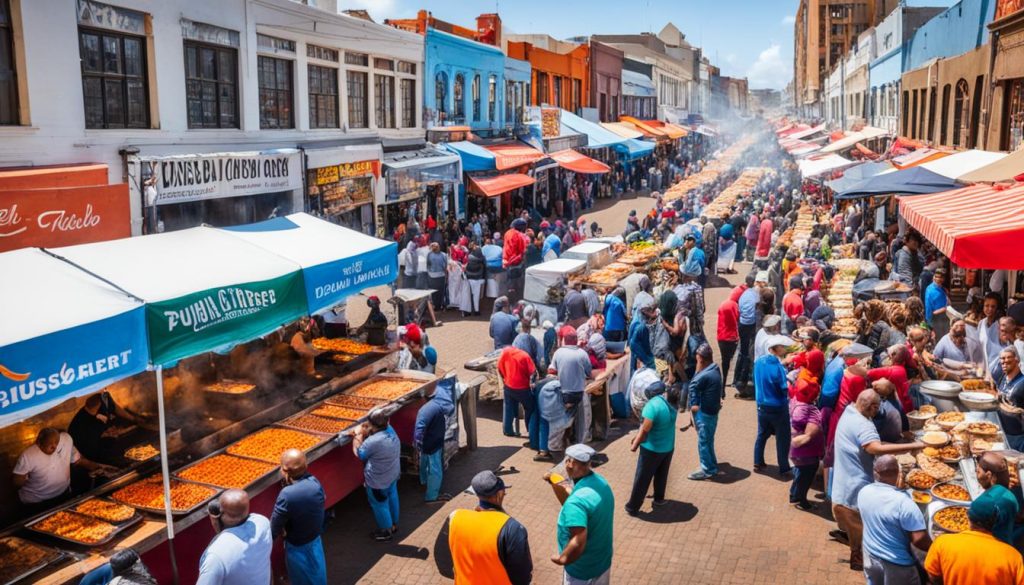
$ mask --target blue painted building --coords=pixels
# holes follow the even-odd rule
[[[903,51],[903,71],[909,71],[923,67],[929,60],[958,56],[973,50],[987,43],[989,36],[987,26],[993,19],[996,0],[962,0],[936,16],[917,29],[907,43]]]
[[[427,128],[443,126],[468,126],[475,134],[486,136],[493,134],[504,128],[504,118],[506,57],[499,48],[430,28],[425,33],[424,62],[424,113],[427,119]]]
[[[512,128],[516,128],[522,125],[525,119],[526,107],[530,105],[531,64],[527,61],[505,57],[505,125]]]

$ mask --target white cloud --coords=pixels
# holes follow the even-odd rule
[[[781,89],[785,87],[792,75],[790,65],[784,63],[781,54],[781,48],[779,44],[773,44],[760,53],[757,59],[749,68],[747,74],[750,88],[768,88]]]
[[[782,18],[781,23],[782,26],[791,26],[795,23],[796,19],[795,15],[787,15]]]
[[[724,61],[729,64],[732,65],[736,63],[737,59],[737,55],[734,53],[729,53],[724,57]]]

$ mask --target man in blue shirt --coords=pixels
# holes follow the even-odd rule
[[[284,485],[277,498],[271,519],[271,531],[274,539],[284,536],[287,572],[292,585],[327,585],[326,566],[321,538],[324,522],[325,493],[318,479],[308,472],[305,453],[297,449],[289,449],[281,455],[281,473]]]
[[[496,299],[494,303],[494,311],[491,316],[489,326],[489,335],[493,339],[494,349],[500,349],[513,344],[516,336],[516,328],[519,322],[517,318],[509,312],[509,299],[503,296]]]
[[[696,376],[689,382],[688,395],[691,415],[698,434],[698,453],[701,468],[687,476],[692,480],[704,480],[713,478],[718,472],[717,460],[714,447],[714,441],[723,392],[723,376],[717,364],[713,364],[713,353],[709,344],[703,343],[696,351]]]
[[[754,471],[763,471],[766,467],[764,452],[767,439],[773,434],[776,438],[776,448],[779,471],[780,475],[789,473],[791,469],[788,457],[791,437],[788,403],[788,387],[785,368],[781,360],[794,342],[788,337],[781,335],[772,335],[766,342],[768,353],[754,361],[754,379],[758,428],[754,449]]]
[[[454,411],[453,397],[457,378],[450,376],[438,381],[433,397],[424,404],[417,413],[412,442],[419,453],[419,466],[420,484],[426,486],[425,501],[430,502],[446,501],[451,499],[450,494],[441,494],[440,489],[443,477],[443,451],[446,428],[446,420]]]
[[[948,298],[943,285],[945,277],[945,270],[938,269],[934,272],[932,283],[925,289],[924,296],[925,319],[929,325],[936,333],[936,338],[940,339],[948,333],[949,325],[949,320],[945,313],[948,305]]]
[[[624,296],[624,291],[619,287],[604,297],[604,309],[605,323],[603,335],[608,342],[620,342],[625,341],[626,335],[626,310],[625,305],[619,296],[620,292]]]
[[[738,326],[740,341],[733,385],[736,389],[736,398],[749,399],[753,396],[750,386],[753,360],[753,345],[757,330],[756,320],[757,306],[761,300],[761,289],[767,281],[767,273],[762,271],[755,277],[752,273],[746,276],[747,290],[742,293],[738,301],[739,313]]]
[[[656,365],[652,348],[649,330],[647,324],[653,321],[657,314],[657,308],[649,302],[639,308],[641,318],[633,321],[630,326],[628,339],[629,343],[631,374],[636,371],[638,362],[645,367],[655,369]]]
[[[896,486],[900,476],[899,463],[894,455],[886,454],[875,459],[873,467],[875,482],[863,487],[857,495],[857,507],[860,511],[863,524],[863,570],[869,584],[907,584],[920,583],[915,560],[911,545],[923,552],[927,551],[931,544],[924,518],[919,507],[914,503],[909,494]]]
[[[1011,345],[1002,349],[998,356],[999,367],[993,370],[993,380],[1000,395],[1004,397],[1011,405],[1019,408],[1024,407],[1024,376],[1020,369],[1020,357],[1015,347]],[[1001,409],[997,411],[1007,442],[1012,449],[1024,449],[1024,424],[1019,416],[1006,413]]]
[[[197,585],[251,585],[271,582],[271,564],[270,557],[273,543],[269,519],[259,514],[250,513],[249,495],[244,491],[237,488],[224,491],[208,508],[211,521],[217,533],[201,557]]]
[[[396,433],[389,423],[389,417],[380,410],[370,412],[368,420],[355,430],[351,431],[353,452],[364,464],[364,482],[370,504],[378,529],[371,533],[371,537],[380,542],[390,541],[398,530],[399,502],[397,484],[400,474],[400,457],[401,445]]]
[[[846,365],[846,358],[838,353],[833,358],[826,366],[823,377],[821,395],[819,401],[819,408],[834,408],[838,399],[841,387],[842,380]]]
[[[543,244],[541,256],[543,261],[548,261],[556,258],[560,256],[562,243],[561,238],[548,227],[543,229],[546,236]],[[553,254],[553,256],[549,256],[549,252]]]

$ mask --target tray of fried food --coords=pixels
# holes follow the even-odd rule
[[[952,504],[960,504],[969,503],[971,499],[969,492],[964,486],[953,482],[941,482],[933,486],[930,490],[931,496]]]
[[[127,505],[99,498],[94,497],[81,502],[70,509],[78,513],[83,514],[120,526],[136,521],[141,518],[136,509]]]
[[[417,388],[422,386],[424,382],[410,379],[394,378],[383,378],[381,377],[372,379],[346,391],[345,394],[355,396],[362,396],[381,399],[389,401],[393,401],[403,397]]]
[[[983,392],[992,392],[994,389],[991,383],[983,379],[973,378],[962,379],[960,383],[964,391]]]
[[[935,512],[932,517],[933,524],[945,532],[956,533],[968,530],[970,526],[967,507],[958,505],[950,505]]]
[[[132,506],[138,509],[159,514],[165,514],[165,502],[161,475],[157,474],[134,482],[111,493],[109,497],[116,501]],[[217,495],[219,491],[212,487],[175,479],[170,479],[171,512],[175,514],[187,514],[197,509]]]
[[[985,438],[990,438],[997,437],[1000,431],[999,426],[994,423],[987,421],[972,421],[965,424],[964,431],[970,435]]]
[[[118,527],[111,523],[103,521],[93,517],[66,510],[59,510],[25,527],[29,530],[63,540],[74,544],[92,547],[104,545],[112,540],[118,531]]]
[[[226,452],[232,455],[254,459],[274,464],[279,463],[282,452],[293,448],[305,452],[324,441],[322,437],[291,429],[277,428],[266,428],[244,438],[227,447]]]
[[[37,544],[16,536],[0,537],[0,584],[6,585],[21,582],[26,582],[27,577],[44,568],[48,565],[63,558],[65,554],[55,549]]]
[[[309,414],[321,417],[346,420],[355,422],[363,418],[368,415],[369,411],[367,410],[333,404],[324,404],[310,410]]]
[[[916,456],[917,463],[919,470],[929,475],[938,481],[948,481],[954,479],[956,473],[954,469],[936,457],[931,457],[919,452]]]
[[[356,396],[345,394],[339,394],[328,398],[325,402],[329,404],[365,410],[369,410],[386,405],[388,401],[380,399],[364,396]]]
[[[277,423],[277,425],[307,432],[311,432],[324,435],[336,435],[358,424],[358,421],[351,419],[325,417],[310,413],[301,413]]]
[[[314,350],[321,351],[338,352],[355,355],[362,355],[379,348],[367,343],[352,339],[344,338],[329,338],[321,337],[312,339],[311,344]]]
[[[266,462],[220,453],[197,461],[175,472],[175,477],[188,481],[222,489],[245,489],[264,477],[276,471],[277,466]]]
[[[223,379],[205,386],[204,390],[208,392],[213,392],[217,393],[238,395],[245,394],[255,389],[256,385],[248,381],[240,380]]]
[[[603,268],[592,271],[581,277],[581,281],[588,284],[593,284],[603,286],[613,286],[621,280],[635,271],[635,268],[631,265],[619,262],[615,262],[608,265]]]
[[[915,489],[920,490],[929,490],[934,484],[938,483],[936,479],[927,473],[919,469],[914,469],[907,473],[905,478],[906,484]]]
[[[139,462],[147,461],[154,458],[160,454],[160,451],[154,446],[148,443],[144,443],[126,449],[123,455],[126,459]]]

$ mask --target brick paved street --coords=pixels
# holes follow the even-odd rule
[[[774,475],[774,443],[767,448],[768,474],[752,474],[752,448],[756,428],[754,403],[734,400],[730,389],[717,430],[717,454],[726,475],[717,482],[692,482],[685,475],[697,468],[696,432],[692,429],[678,435],[668,490],[669,504],[652,514],[648,500],[638,519],[627,516],[622,509],[631,486],[636,458],[629,450],[630,425],[614,427],[608,441],[597,445],[611,460],[599,470],[610,482],[616,495],[615,554],[612,572],[614,583],[775,583],[820,584],[863,583],[863,577],[842,562],[849,549],[827,539],[827,533],[834,526],[822,509],[819,514],[800,512],[786,503],[789,484]],[[403,481],[400,488],[402,505],[401,532],[394,542],[378,544],[368,538],[373,522],[364,494],[358,491],[336,507],[337,518],[324,537],[331,583],[417,584],[450,582],[450,572],[438,569],[447,553],[446,539],[438,537],[447,515],[455,508],[474,506],[475,498],[461,492],[478,470],[501,467],[510,486],[505,509],[529,529],[536,584],[560,583],[560,569],[548,559],[555,551],[555,524],[559,505],[540,477],[550,466],[532,461],[532,452],[521,447],[523,439],[504,438],[500,426],[500,402],[480,403],[480,450],[459,454],[445,476],[444,491],[458,495],[446,505],[422,504],[422,492],[413,480]],[[484,352],[489,343],[484,319],[463,320],[450,311],[443,326],[428,330],[444,368],[460,369],[463,362]],[[650,198],[623,201],[585,217],[599,222],[608,234],[620,229],[630,208],[643,213],[651,206]],[[708,331],[715,332],[715,311],[729,290],[721,288],[707,291]],[[361,310],[352,302],[352,321],[361,322]]]

